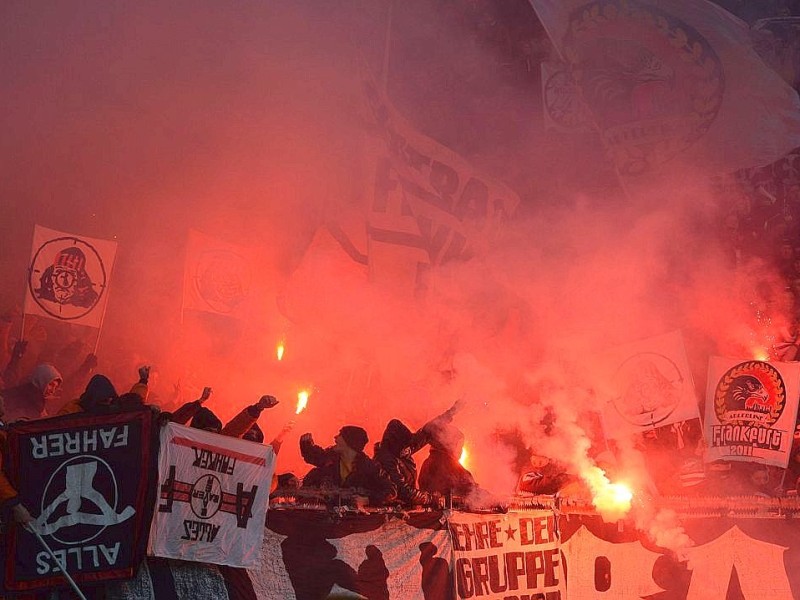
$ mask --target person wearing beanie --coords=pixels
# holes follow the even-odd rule
[[[366,497],[371,506],[382,506],[396,497],[396,490],[389,477],[378,463],[368,457],[363,451],[368,441],[367,433],[362,427],[348,425],[341,428],[339,432],[334,438],[334,445],[324,449],[314,443],[312,434],[306,433],[300,437],[300,448],[303,459],[314,467],[303,479],[303,488],[323,488],[328,487],[353,490],[356,503],[360,497]]]
[[[62,376],[56,368],[49,364],[44,363],[36,366],[27,382],[0,392],[5,400],[6,419],[8,423],[21,419],[36,419],[46,416],[46,409],[47,403],[53,401],[56,397],[63,381]]]

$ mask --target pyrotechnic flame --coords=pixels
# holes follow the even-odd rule
[[[770,360],[769,352],[765,349],[761,348],[753,348],[753,358],[758,361],[767,362]]]
[[[467,469],[467,465],[469,454],[466,447],[463,447],[461,453],[460,457],[458,461],[461,466]]]
[[[306,407],[308,402],[309,394],[308,390],[302,390],[298,392],[298,398],[296,410],[296,414],[300,414]]]
[[[281,341],[276,348],[276,352],[277,360],[280,361],[282,360],[285,350],[285,345],[283,341]]]
[[[630,510],[633,497],[633,492],[628,486],[622,483],[612,483],[606,476],[604,471],[598,467],[592,465],[581,475],[589,487],[592,494],[592,502],[600,515],[607,522],[613,522],[625,517]]]

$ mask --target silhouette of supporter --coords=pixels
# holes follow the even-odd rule
[[[355,426],[344,426],[334,438],[335,445],[324,449],[314,443],[312,435],[308,432],[300,437],[301,454],[304,460],[315,467],[304,477],[303,488],[319,488],[352,489],[356,500],[362,493],[367,497],[371,506],[380,506],[394,499],[397,492],[388,476],[378,463],[369,458],[363,451],[368,441],[367,433],[363,428]]]
[[[465,498],[475,491],[480,489],[471,473],[458,462],[463,448],[464,436],[462,432],[452,425],[443,425],[431,432],[432,436],[429,456],[423,463],[420,470],[419,481],[420,489],[431,493],[435,492],[447,497],[455,496],[461,498]]]
[[[389,600],[389,592],[387,583],[389,572],[381,552],[375,545],[367,545],[365,549],[366,558],[358,567],[356,579],[356,592],[370,600]]]
[[[354,592],[357,587],[356,581],[357,575],[355,570],[343,561],[337,558],[337,548],[321,535],[314,532],[314,528],[309,528],[289,536],[281,542],[282,557],[297,600],[319,600],[327,598],[334,584]]]
[[[421,585],[425,600],[436,600],[453,597],[451,580],[448,561],[440,557],[435,556],[438,550],[437,546],[429,542],[425,542],[419,545],[420,553],[419,561],[422,567],[422,576]]]

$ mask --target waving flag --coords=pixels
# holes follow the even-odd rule
[[[247,306],[251,294],[253,277],[252,259],[247,248],[226,242],[190,229],[188,240],[184,276],[183,309],[207,312],[236,317],[240,317]]]
[[[712,461],[721,459],[769,464],[785,468],[789,461],[798,408],[798,395],[800,391],[800,364],[793,362],[769,362],[710,357],[705,422],[705,434],[707,446],[706,461]]]
[[[150,554],[157,556],[241,567],[254,567],[258,565],[268,503],[268,496],[275,464],[275,455],[272,447],[170,423],[162,428],[159,458],[159,500],[155,512],[149,546]]]
[[[35,538],[18,527],[11,528],[7,535],[7,555],[5,588],[17,591],[51,589],[66,585],[61,570],[63,563],[77,583],[91,583],[133,577],[144,555],[151,516],[153,482],[150,475],[155,469],[155,424],[153,412],[147,409],[135,412],[109,415],[79,415],[32,421],[19,421],[9,426],[8,474],[19,493],[19,499],[37,517],[34,525],[54,554],[46,552]]]
[[[53,230],[35,225],[28,277],[28,285],[25,297],[24,312],[62,321],[99,328],[102,321],[107,299],[107,291],[116,250],[116,242],[97,239]]]
[[[681,334],[677,331],[615,348],[603,357],[605,383],[610,397],[603,413],[603,418],[607,436],[611,438],[699,418],[699,410],[691,373]]]
[[[796,92],[762,61],[753,48],[746,24],[725,10],[705,0],[529,0],[560,54],[571,65],[572,74],[596,127],[622,176],[644,175],[678,164],[688,164],[716,173],[769,164],[800,144],[800,103]]]

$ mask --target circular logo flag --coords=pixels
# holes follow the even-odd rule
[[[25,306],[25,312],[90,326],[98,327],[102,317],[108,283],[117,243],[64,233],[36,226],[28,275],[28,282]]]

